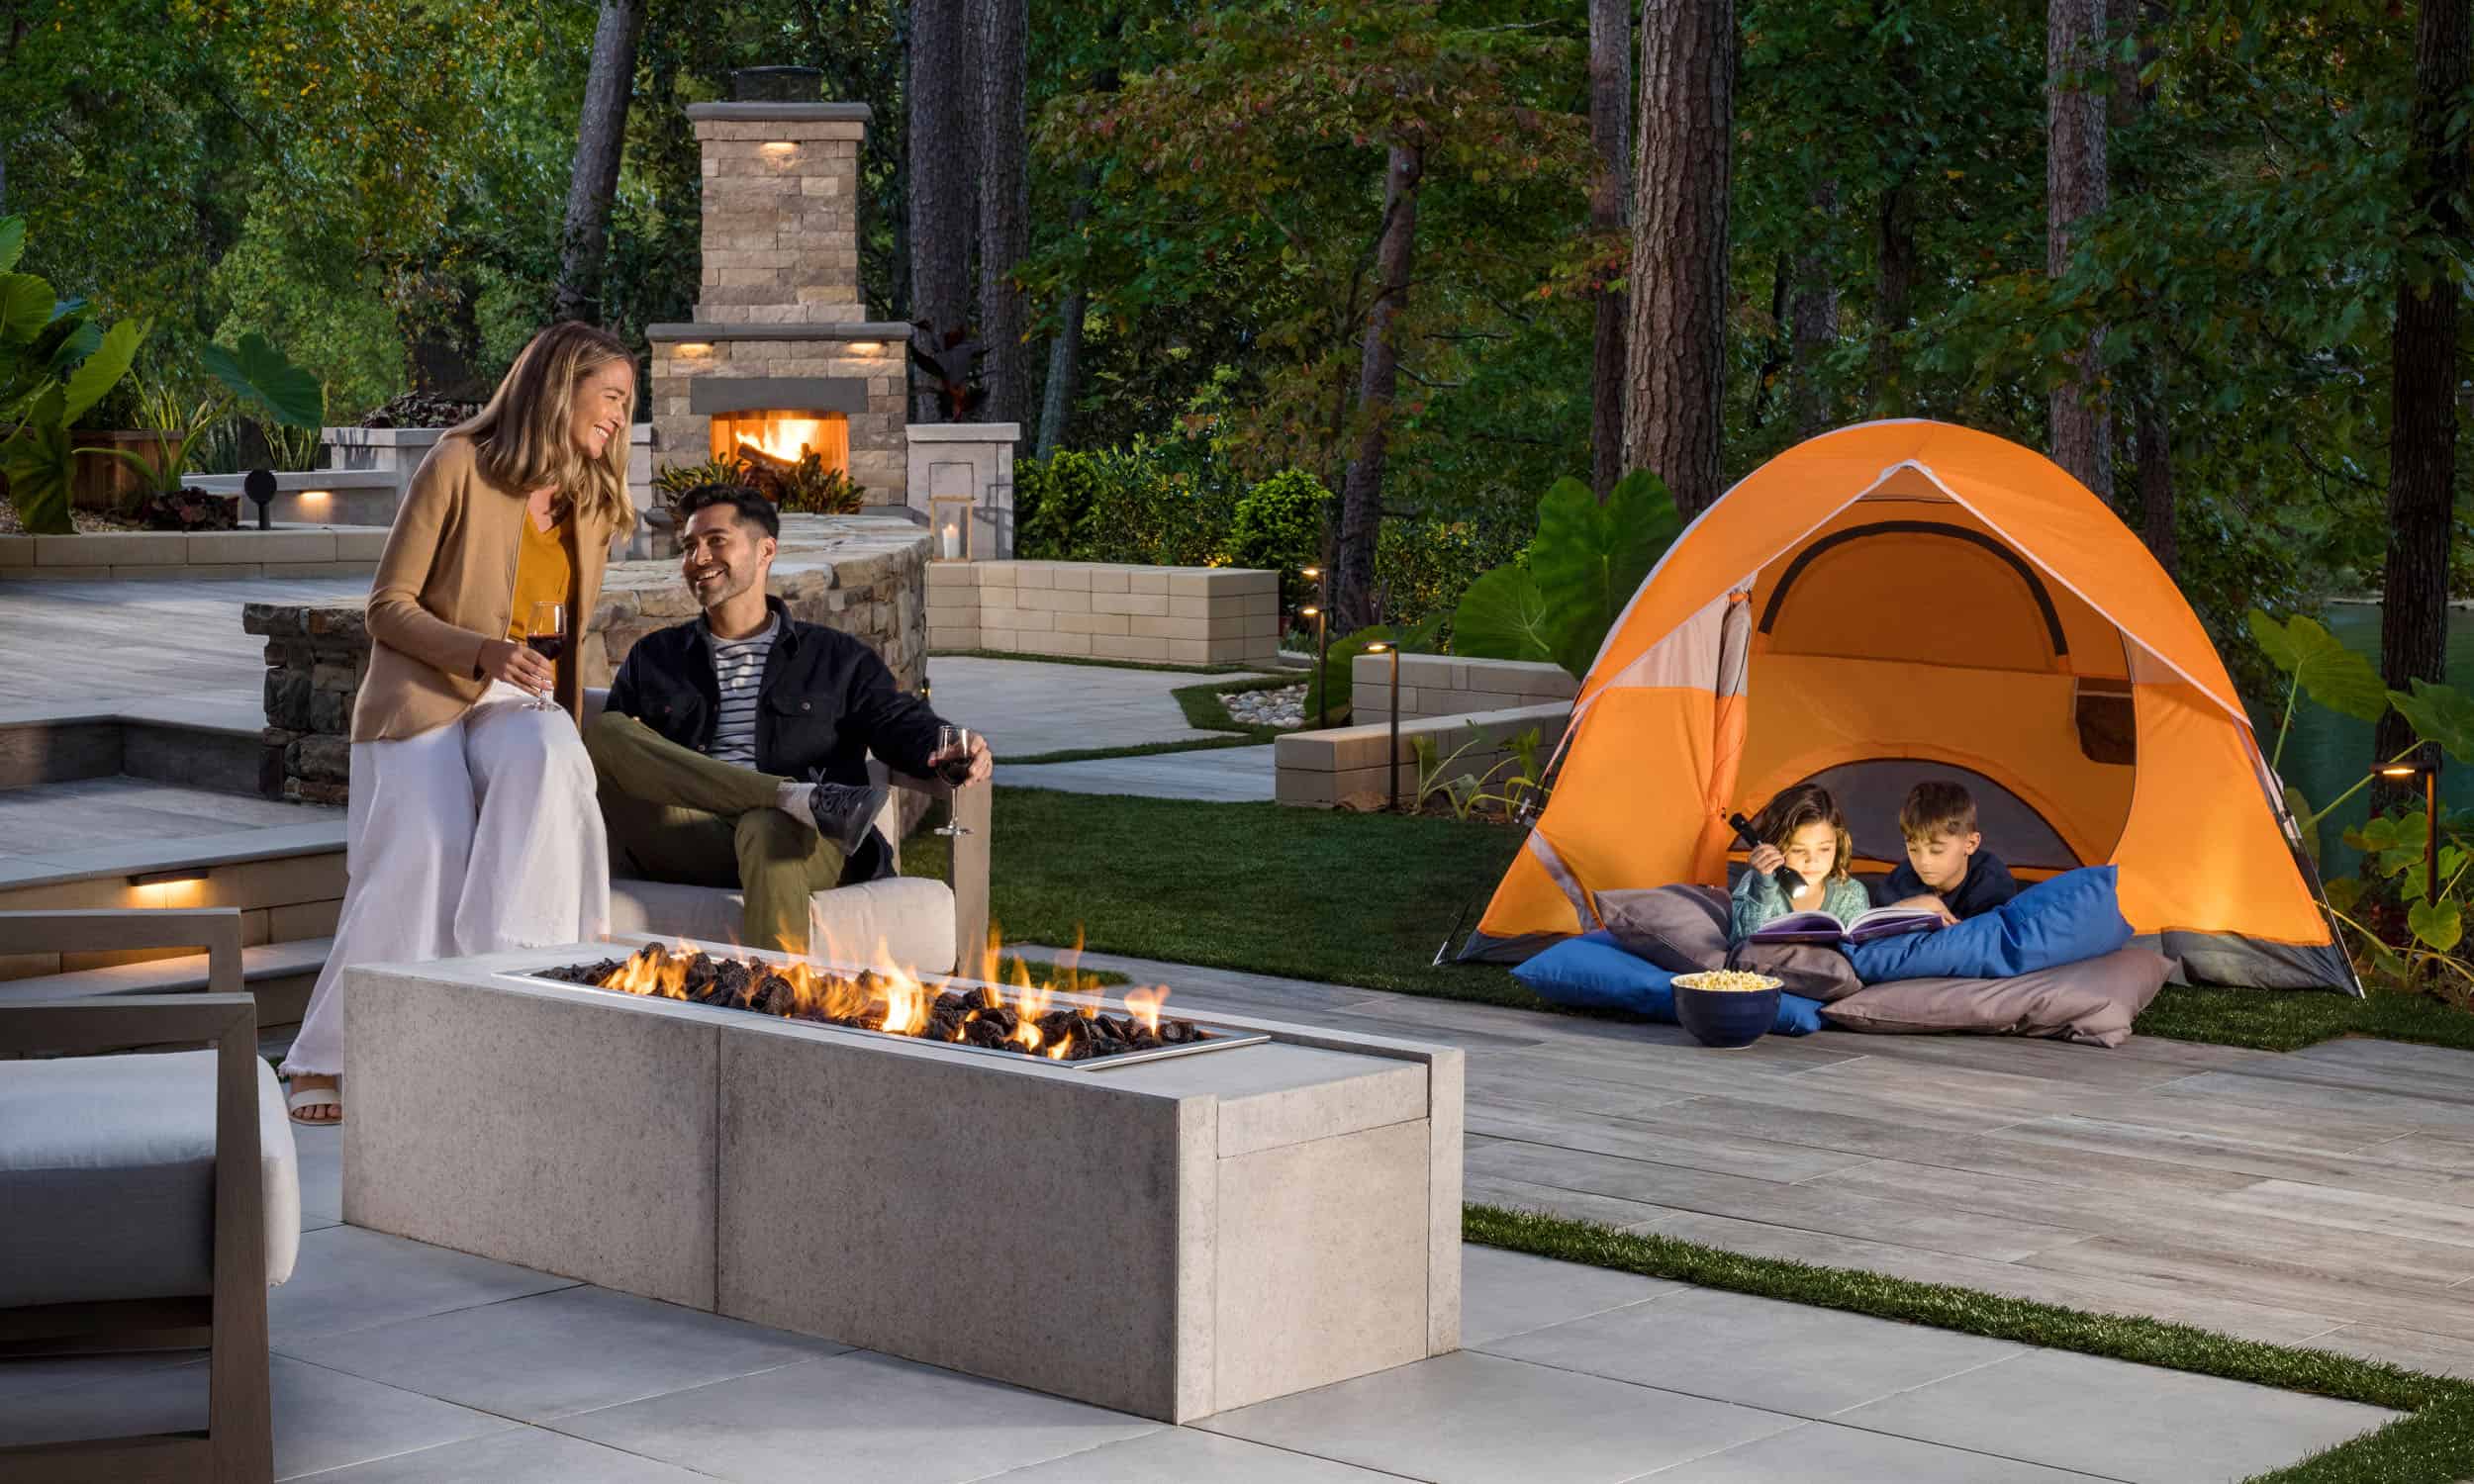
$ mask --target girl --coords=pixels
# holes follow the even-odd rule
[[[366,610],[373,651],[352,714],[346,887],[333,946],[284,1070],[291,1075],[290,1110],[298,1123],[339,1123],[344,1025],[335,980],[346,967],[377,962],[413,962],[594,938],[607,925],[609,863],[594,771],[577,729],[582,694],[578,651],[613,540],[634,522],[624,478],[634,392],[632,360],[623,342],[598,328],[567,322],[534,336],[478,417],[443,435],[413,477],[379,564]],[[552,632],[550,603],[563,604],[567,634],[553,661],[525,646],[527,635]]]
[[[1852,839],[1838,804],[1824,788],[1802,783],[1779,792],[1752,821],[1753,831],[1762,843],[1750,854],[1748,869],[1734,885],[1729,946],[1740,944],[1760,926],[1794,911],[1822,910],[1848,922],[1870,907],[1868,892],[1851,876]],[[1773,873],[1785,866],[1800,882],[1791,893],[1783,890]]]

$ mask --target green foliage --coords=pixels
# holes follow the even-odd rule
[[[1475,657],[1546,662],[1557,660],[1558,627],[1537,580],[1526,565],[1505,565],[1481,574],[1463,595],[1452,618],[1454,652]]]
[[[2273,664],[2321,705],[2363,721],[2376,721],[2389,707],[2388,694],[2370,660],[2348,649],[2314,618],[2298,614],[2283,625],[2256,607],[2246,614],[2248,627]]]
[[[81,302],[56,302],[49,282],[34,274],[0,273],[0,467],[24,529],[35,534],[64,534],[74,530],[68,510],[72,470],[71,425],[124,378],[148,327],[144,322],[124,320],[104,331]],[[0,257],[15,262],[27,239],[23,218],[0,220]]]
[[[2423,740],[2437,745],[2459,763],[2474,764],[2474,699],[2453,688],[2417,679],[2411,682],[2411,694],[2388,692],[2387,698]]]
[[[1576,678],[1584,678],[1609,629],[1682,527],[1665,484],[1644,470],[1620,479],[1602,505],[1580,481],[1559,480],[1539,501],[1538,533],[1528,549],[1525,566],[1499,568],[1481,575],[1463,598],[1453,622],[1455,652],[1476,657],[1556,662]]]
[[[856,513],[865,504],[865,490],[843,471],[826,466],[820,455],[809,452],[789,463],[766,463],[726,454],[698,464],[669,465],[654,476],[652,487],[670,507],[696,488],[714,484],[747,485],[772,500],[783,513]]]
[[[1285,469],[1255,483],[1238,499],[1228,538],[1226,554],[1232,566],[1282,572],[1284,590],[1291,603],[1301,602],[1311,583],[1297,575],[1300,568],[1315,565],[1322,551],[1325,514],[1334,497],[1311,474],[1299,469]]]
[[[1139,438],[1124,448],[1088,452],[1061,450],[1049,460],[1023,460],[1016,465],[1018,555],[1031,559],[1113,562],[1169,566],[1224,565],[1243,482],[1231,462],[1205,439],[1180,437],[1163,441]]]
[[[260,334],[244,334],[237,350],[209,344],[200,356],[215,384],[183,422],[162,424],[164,430],[173,434],[158,463],[122,448],[80,447],[75,453],[117,459],[137,473],[142,495],[166,496],[181,489],[196,446],[241,413],[249,413],[277,425],[311,430],[313,441],[323,414],[324,388],[314,376],[294,365]],[[148,400],[163,405],[163,395],[159,389]],[[176,403],[159,409],[171,412]]]
[[[1382,613],[1396,621],[1418,621],[1438,617],[1449,618],[1463,595],[1480,575],[1520,559],[1535,529],[1535,501],[1497,491],[1459,511],[1442,510],[1387,516],[1379,533],[1376,563],[1376,587],[1382,600]]]
[[[1431,653],[1439,648],[1443,618],[1439,614],[1413,624],[1377,624],[1331,639],[1324,663],[1310,677],[1302,714],[1315,719],[1324,714],[1324,696],[1329,694],[1329,716],[1335,726],[1347,724],[1352,709],[1354,661],[1377,642],[1396,646],[1402,653]]]
[[[662,467],[652,478],[652,489],[669,506],[675,506],[682,497],[694,490],[707,485],[744,483],[745,464],[734,457],[717,457],[696,464],[673,464]]]

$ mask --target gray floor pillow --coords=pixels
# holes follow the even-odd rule
[[[1858,1031],[1902,1033],[1952,1032],[2038,1036],[2114,1047],[2129,1039],[2133,1020],[2161,989],[2171,963],[2151,949],[2134,944],[2094,959],[2007,978],[1920,978],[1880,983],[1827,1005],[1822,1013],[1836,1027]]]
[[[1591,897],[1599,920],[1623,949],[1672,974],[1725,968],[1731,902],[1728,894],[1713,887],[1685,884],[1598,892]]]
[[[1829,945],[1748,942],[1737,949],[1730,967],[1770,974],[1780,979],[1784,991],[1827,1003],[1842,1000],[1860,992],[1864,987],[1846,952]]]

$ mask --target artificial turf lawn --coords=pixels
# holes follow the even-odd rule
[[[1749,1255],[1651,1234],[1626,1234],[1592,1222],[1475,1204],[1464,1207],[1464,1236],[1471,1242],[1541,1256],[1989,1338],[2299,1391],[2405,1412],[2410,1415],[2351,1441],[2254,1478],[2260,1484],[2439,1484],[2474,1477],[2474,1385],[2333,1352],[2261,1343],[2149,1318],[2109,1315],[1856,1270]]]
[[[1259,803],[1208,803],[999,787],[993,802],[991,909],[1008,941],[1066,944],[1080,926],[1093,950],[1181,963],[1531,1008],[1546,1006],[1499,967],[1430,964],[1465,903],[1491,889],[1521,838],[1517,831],[1439,818],[1346,813]],[[904,870],[915,875],[942,875],[945,841],[924,831],[904,843]]]

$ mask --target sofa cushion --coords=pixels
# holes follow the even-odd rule
[[[195,1295],[212,1291],[216,1052],[191,1052],[0,1062],[0,1307]],[[268,1283],[290,1277],[300,1243],[300,1184],[295,1149],[281,1088],[262,1058],[256,1062]]]
[[[876,962],[880,942],[894,964],[923,973],[946,974],[955,971],[955,901],[948,885],[932,879],[900,877],[817,891],[810,898],[810,951],[821,959],[862,966]],[[744,896],[736,889],[617,879],[612,882],[611,930],[616,933],[645,933],[730,943],[740,941]]]

